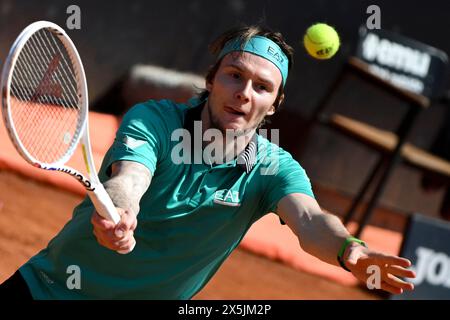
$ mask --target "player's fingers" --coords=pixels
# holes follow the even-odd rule
[[[94,228],[93,232],[99,244],[104,247],[111,250],[116,251],[123,253],[127,253],[131,251],[134,247],[136,243],[133,235],[133,231],[128,231],[123,239],[118,241],[117,240],[112,231],[97,230]]]
[[[96,227],[102,230],[110,230],[114,228],[115,226],[113,222],[106,219],[101,216],[95,211],[94,211],[91,217],[91,223]]]
[[[130,252],[134,247],[136,243],[134,236],[131,236],[129,240],[126,243],[119,247],[117,251],[126,252]]]
[[[136,215],[132,213],[133,215],[133,221],[131,226],[131,230],[135,231],[134,230],[136,229],[137,225],[137,219]]]
[[[387,272],[393,275],[398,277],[409,278],[415,278],[415,272],[412,270],[408,269],[395,265],[390,265],[386,270]]]
[[[400,288],[404,290],[412,290],[414,289],[414,285],[411,283],[406,282],[401,279],[390,274],[386,274],[388,275],[382,280],[384,281],[388,284],[393,287]]]
[[[121,220],[120,221],[115,228],[115,236],[119,238],[120,238],[124,237],[125,233],[130,230],[134,230],[136,223],[136,219],[135,215],[131,212],[127,210],[125,210],[121,216]]]
[[[135,214],[131,211],[130,210],[126,210],[123,216],[123,220],[122,220],[128,231],[129,230],[135,230],[135,229],[137,225],[137,218]]]
[[[382,254],[378,254],[376,258],[380,261],[379,262],[390,265],[396,265],[407,268],[411,266],[411,262],[408,259],[396,256],[386,255]]]
[[[121,239],[125,237],[125,236],[128,231],[124,225],[120,224],[119,224],[115,227],[114,234],[115,240]]]
[[[399,294],[403,293],[403,289],[393,286],[385,282],[382,282],[381,285],[381,289],[388,292],[392,294]]]
[[[119,248],[127,244],[134,236],[134,234],[132,230],[128,231],[124,237],[117,241],[116,241],[113,243],[116,248]]]

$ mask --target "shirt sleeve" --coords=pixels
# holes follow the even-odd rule
[[[112,164],[117,161],[134,161],[145,165],[150,171],[154,175],[158,162],[162,157],[165,152],[167,141],[166,137],[167,127],[163,117],[164,111],[164,105],[160,105],[154,102],[147,102],[135,106],[126,113],[118,130],[113,144],[110,150],[107,166],[108,170]]]
[[[277,205],[280,200],[288,194],[297,193],[305,194],[313,198],[315,198],[310,181],[305,171],[296,160],[295,161],[288,152],[280,149],[279,156],[277,161],[271,161],[268,172],[271,173],[268,185],[267,184],[266,194],[264,198],[266,212],[272,212],[277,213]]]

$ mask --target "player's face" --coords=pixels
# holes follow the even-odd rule
[[[232,52],[224,57],[211,83],[206,83],[206,87],[210,94],[206,106],[206,121],[209,128],[217,128],[223,132],[227,129],[235,130],[238,132],[244,133],[257,128],[266,115],[272,115],[275,111],[274,103],[277,97],[278,91],[282,81],[281,73],[275,65],[269,61],[259,56],[247,52],[241,53]]]

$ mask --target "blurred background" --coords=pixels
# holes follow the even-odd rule
[[[359,27],[365,24],[370,15],[366,11],[369,5],[376,4],[381,8],[381,27],[401,34],[450,53],[450,42],[446,34],[450,27],[449,19],[450,5],[447,1],[358,1],[346,0],[340,1],[320,0],[311,2],[255,0],[203,1],[199,0],[181,1],[170,0],[162,1],[59,1],[49,0],[39,1],[1,0],[0,5],[0,60],[4,59],[14,39],[26,25],[35,20],[47,19],[65,27],[69,15],[65,10],[75,3],[81,10],[81,30],[67,30],[80,52],[87,76],[92,109],[98,109],[102,112],[121,114],[124,110],[118,105],[95,106],[95,102],[109,92],[112,86],[136,64],[150,64],[180,71],[203,75],[214,61],[206,46],[225,29],[241,24],[264,23],[283,34],[288,42],[295,50],[295,61],[287,83],[283,118],[286,126],[293,130],[281,130],[281,144],[299,158],[314,181],[352,195],[358,189],[368,169],[376,160],[376,154],[335,135],[323,128],[316,129],[312,135],[314,142],[301,152],[304,124],[311,116],[318,102],[338,74],[343,63],[355,51]],[[395,126],[404,110],[394,100],[382,95],[372,95],[367,99],[369,89],[357,83],[339,92],[331,107],[335,105],[356,117],[370,119],[373,124],[390,130]],[[416,210],[429,214],[436,214],[443,192],[423,196],[418,182],[419,173],[400,167],[393,175],[381,202],[386,205],[408,211]],[[341,48],[335,57],[326,61],[318,61],[308,56],[303,47],[302,41],[305,30],[314,22],[325,22],[335,27],[341,38]],[[421,114],[409,137],[417,146],[429,148],[444,118],[446,106],[437,105]]]
[[[226,29],[242,24],[262,23],[282,33],[287,41],[295,50],[294,65],[290,73],[285,91],[286,99],[282,110],[274,116],[271,127],[280,129],[280,145],[293,154],[309,174],[320,203],[329,210],[342,216],[372,167],[378,159],[377,153],[320,125],[311,126],[310,121],[318,105],[350,56],[355,54],[360,26],[365,25],[371,14],[366,12],[369,5],[377,5],[381,11],[381,28],[415,40],[449,53],[450,2],[442,0],[375,1],[333,0],[300,1],[274,0],[177,1],[173,0],[157,1],[130,0],[124,1],[66,1],[44,0],[40,1],[0,0],[0,60],[3,62],[15,37],[30,23],[37,20],[49,20],[65,28],[79,50],[87,76],[92,111],[121,116],[136,101],[124,92],[130,74],[136,65],[151,65],[202,78],[214,59],[207,49],[208,44]],[[446,184],[427,192],[422,185],[423,172],[400,164],[392,173],[378,205],[389,213],[378,215],[372,221],[375,225],[403,233],[407,216],[413,212],[441,219],[441,209],[448,188]],[[406,109],[402,102],[374,91],[373,87],[358,81],[348,81],[336,94],[328,107],[386,130],[394,130]],[[439,97],[431,107],[421,112],[406,140],[425,150],[430,150],[439,135],[449,113],[449,103]],[[341,49],[332,59],[322,61],[316,60],[307,55],[302,43],[304,33],[309,26],[317,22],[324,22],[334,27],[340,35]],[[80,7],[80,29],[69,30],[66,26],[71,13],[66,11],[71,4]],[[162,98],[163,94],[157,90],[135,94],[141,98]]]

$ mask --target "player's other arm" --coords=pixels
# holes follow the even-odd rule
[[[344,242],[350,235],[338,217],[323,212],[315,199],[307,195],[298,193],[294,193],[286,196],[281,199],[278,204],[278,214],[296,235],[303,250],[330,264],[339,265],[336,259],[338,251]]]
[[[104,182],[104,186],[121,216],[121,221],[116,225],[112,222],[101,217],[98,213],[94,212],[91,219],[94,229],[94,234],[100,244],[114,251],[127,251],[133,247],[135,242],[134,235],[134,231],[137,226],[137,216],[140,210],[139,203],[143,195],[147,190],[151,182],[151,173],[147,167],[137,162],[129,161],[118,161],[112,164],[112,170],[111,177],[108,181]]]
[[[328,263],[338,266],[337,255],[346,240],[350,235],[338,217],[323,212],[315,199],[306,195],[298,193],[293,193],[282,198],[278,204],[278,214],[298,237],[300,245],[305,251]],[[413,285],[399,278],[415,278],[414,272],[407,269],[412,263],[407,259],[374,251],[358,243],[352,242],[347,247],[343,255],[343,260],[345,265],[352,273],[355,277],[366,283],[371,273],[367,271],[370,266],[377,266],[380,271],[380,286],[379,288],[394,294],[398,294],[403,292],[403,290],[413,290]]]

